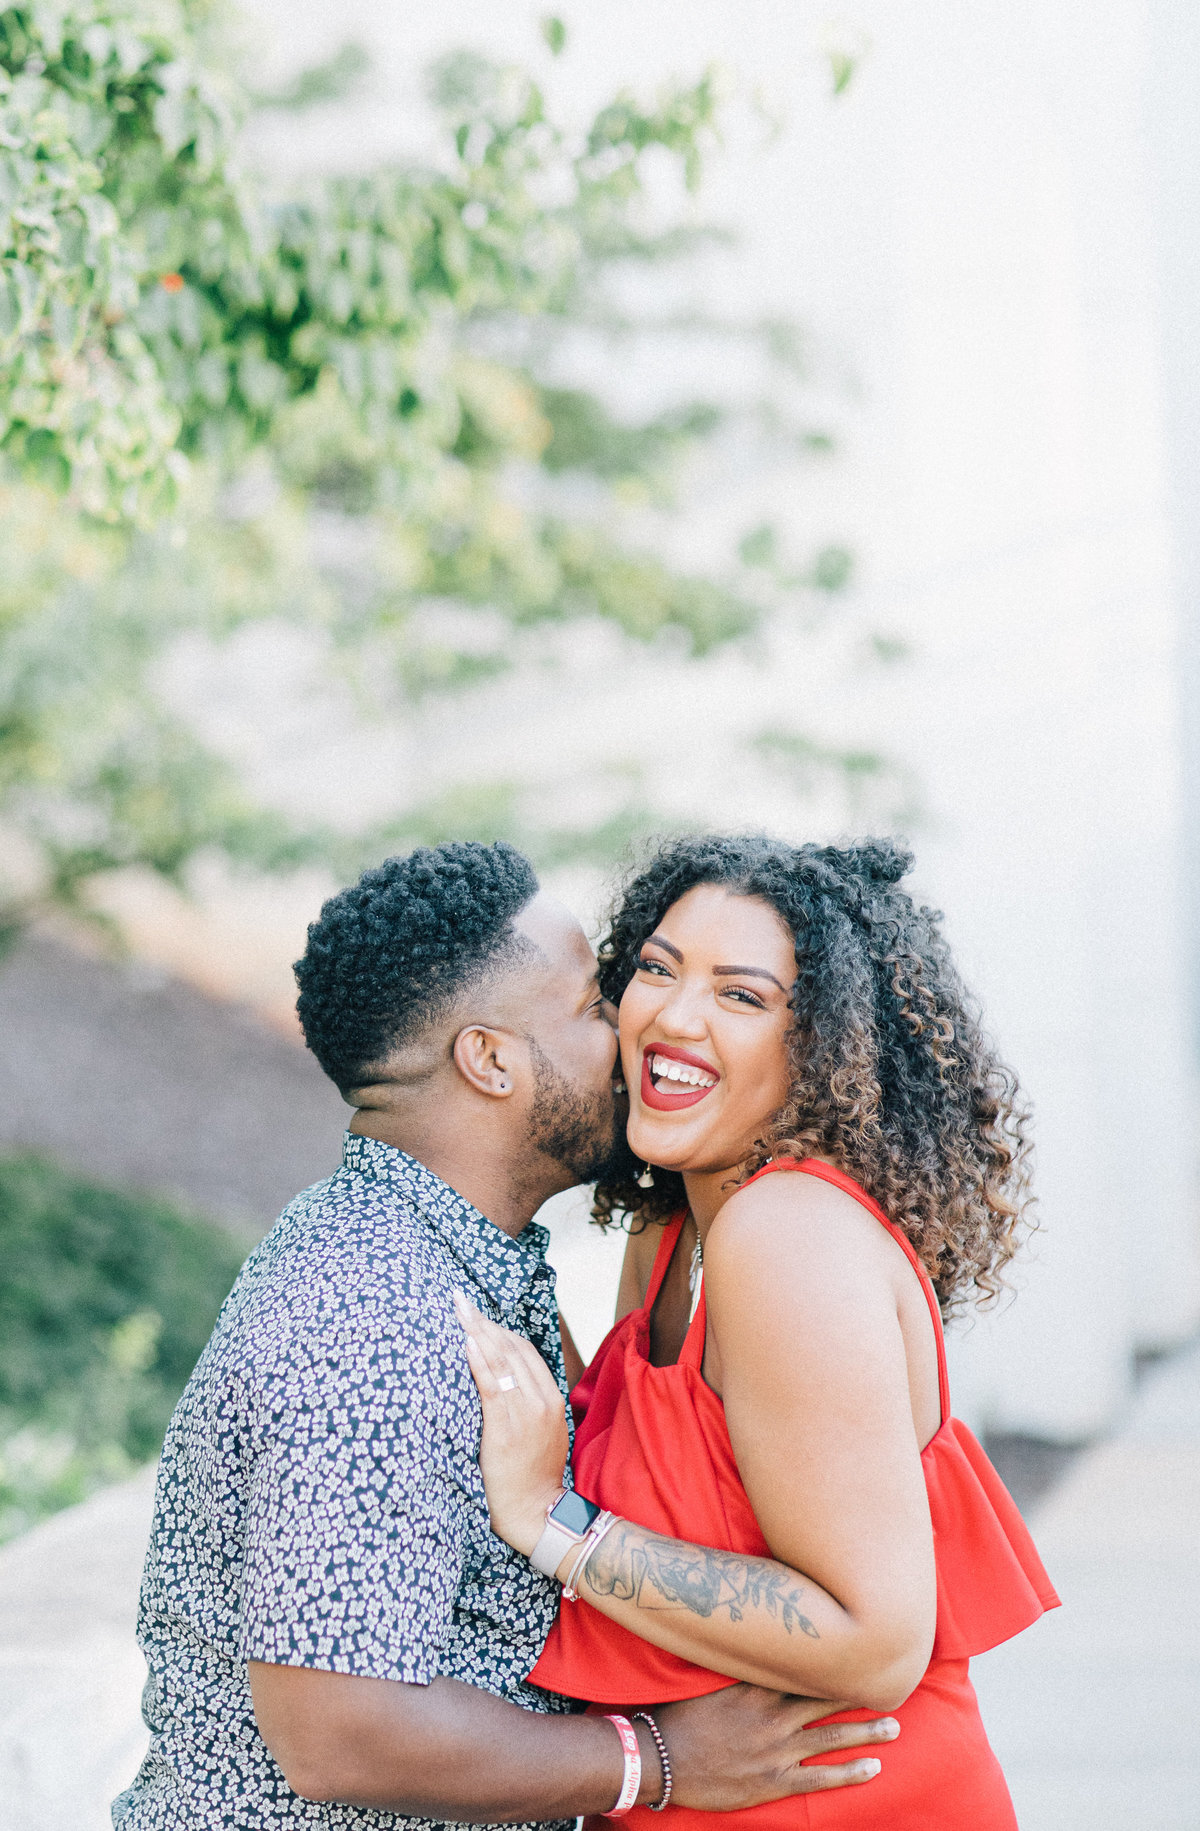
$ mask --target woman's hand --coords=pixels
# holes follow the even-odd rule
[[[530,1556],[545,1526],[545,1510],[561,1492],[569,1449],[564,1397],[544,1361],[528,1340],[492,1322],[460,1292],[455,1293],[456,1313],[466,1336],[467,1359],[481,1398],[484,1418],[480,1462],[493,1531],[522,1554]]]

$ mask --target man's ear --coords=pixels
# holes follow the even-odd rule
[[[458,1071],[472,1088],[487,1097],[497,1099],[510,1098],[515,1088],[521,1045],[511,1032],[475,1024],[460,1031],[453,1042],[452,1058]]]

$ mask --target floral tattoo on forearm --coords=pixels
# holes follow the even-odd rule
[[[587,1563],[584,1578],[587,1588],[599,1596],[607,1595],[645,1609],[681,1607],[705,1619],[724,1609],[733,1621],[742,1621],[747,1610],[763,1610],[773,1619],[779,1619],[790,1634],[798,1629],[813,1640],[821,1638],[814,1624],[796,1605],[801,1592],[795,1579],[765,1561],[664,1538],[641,1539],[618,1524],[602,1540]]]

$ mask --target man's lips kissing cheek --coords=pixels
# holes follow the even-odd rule
[[[695,1105],[706,1097],[721,1079],[719,1071],[701,1057],[683,1049],[663,1044],[649,1044],[643,1049],[640,1097],[643,1104],[652,1110],[667,1112],[681,1110]]]

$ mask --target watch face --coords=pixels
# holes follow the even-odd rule
[[[564,1495],[550,1511],[548,1517],[571,1532],[582,1536],[603,1509],[571,1490]]]

